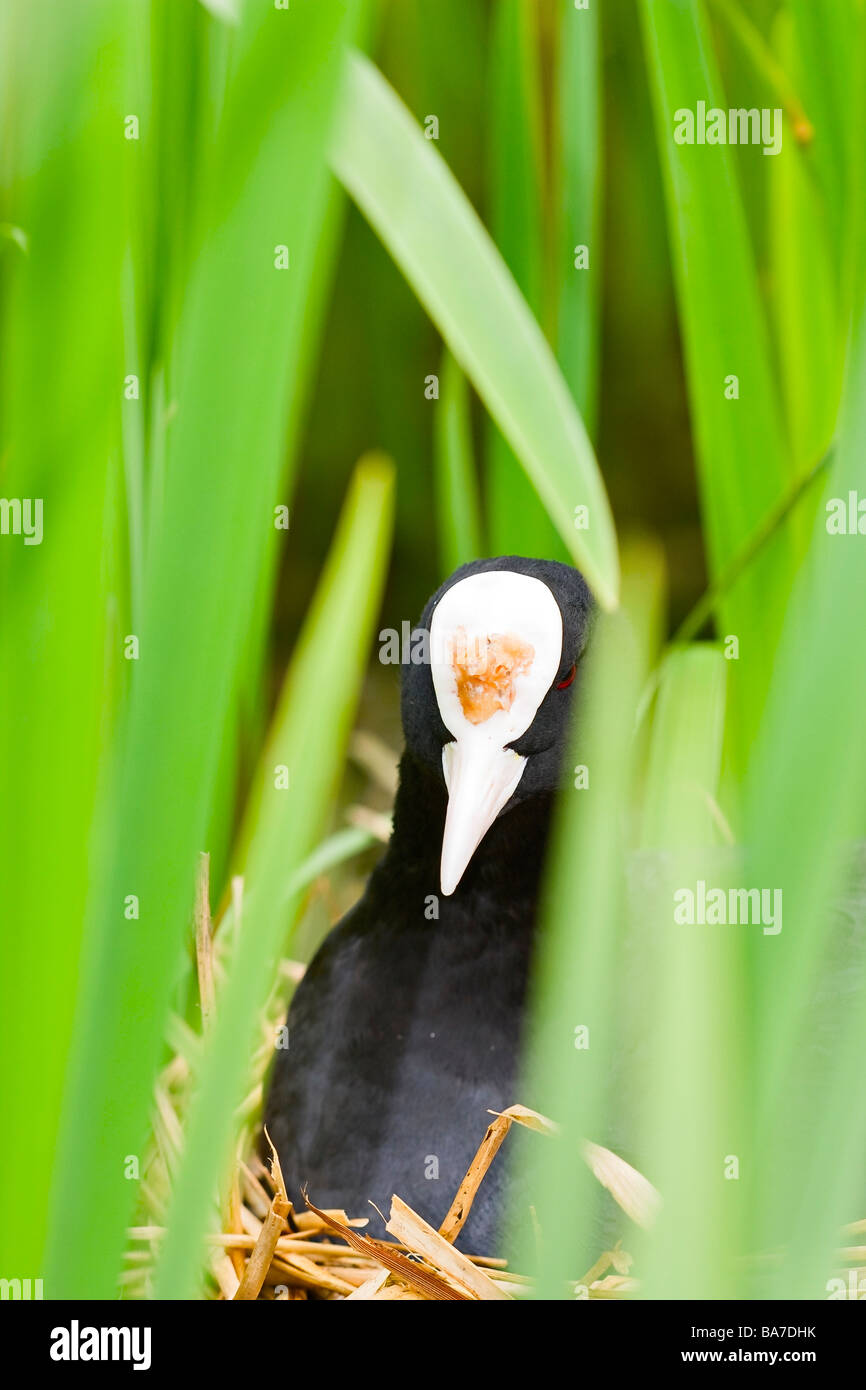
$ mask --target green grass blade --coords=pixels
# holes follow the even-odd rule
[[[73,1065],[54,1183],[53,1230],[48,1276],[64,1295],[112,1296],[135,1185],[124,1178],[125,1155],[141,1155],[165,1018],[190,908],[195,857],[214,824],[215,805],[228,815],[234,787],[218,784],[222,747],[247,620],[273,521],[288,438],[296,424],[298,397],[293,395],[312,273],[327,199],[326,151],[347,40],[357,38],[357,6],[324,3],[288,12],[248,5],[233,37],[232,76],[203,194],[210,234],[200,239],[179,329],[172,388],[177,413],[167,429],[162,507],[150,511],[139,658],[131,674],[131,699],[115,794],[104,815],[97,862],[105,866],[104,880],[95,890]],[[290,269],[275,268],[277,245],[289,246]],[[133,893],[139,900],[139,918],[124,918],[125,901]],[[77,1201],[68,1203],[68,1174],[76,1173]],[[98,1235],[93,1235],[92,1212],[100,1211]]]
[[[546,341],[490,238],[448,169],[374,65],[355,55],[348,69],[342,112],[331,153],[335,171],[387,247],[471,380],[533,481],[571,555],[584,572],[603,606],[614,606],[618,591],[618,567],[615,536],[609,506],[591,443]],[[588,530],[575,528],[575,508],[588,507]]]
[[[773,298],[783,397],[793,462],[798,475],[824,453],[833,437],[842,383],[844,336],[840,329],[839,286],[833,263],[833,246],[828,231],[826,212],[816,183],[804,165],[803,153],[792,140],[785,142],[779,156],[772,161],[770,230],[774,293]],[[789,13],[783,11],[777,22],[774,36],[781,56],[788,67],[793,61],[793,40]],[[808,545],[814,508],[803,507],[792,520],[800,557]]]
[[[376,840],[372,833],[359,827],[349,826],[337,830],[316,846],[298,868],[284,890],[284,899],[289,900],[312,884],[315,880],[376,844]]]
[[[810,0],[791,0],[784,15],[791,20],[791,51],[802,95],[815,132],[809,155],[820,187],[823,237],[830,243],[831,268],[834,273],[834,297],[839,307],[839,332],[846,343],[863,297],[866,256],[864,249],[866,222],[866,182],[860,134],[866,115],[866,10],[859,0],[832,0],[822,5]],[[800,231],[808,237],[808,226]]]
[[[841,900],[849,841],[864,838],[863,787],[866,776],[866,747],[862,734],[862,692],[866,683],[866,557],[859,534],[829,534],[824,505],[818,509],[809,560],[790,607],[764,724],[749,776],[747,825],[752,880],[782,889],[784,908],[784,931],[756,945],[752,963],[759,1007],[755,1049],[763,1062],[757,1086],[759,1151],[767,1155],[763,1183],[756,1191],[756,1232],[772,1238],[778,1222],[787,1222],[798,1262],[779,1271],[787,1297],[819,1296],[836,1223],[862,1199],[863,1138],[860,1107],[850,1100],[859,1093],[864,1040],[862,996],[836,981],[833,1043],[818,1050],[823,1059],[807,1087],[803,1079],[804,1044],[814,1059],[816,1034],[816,987],[829,958],[833,906]],[[864,316],[850,370],[836,453],[824,500],[866,495],[866,320]],[[855,934],[846,950],[850,970],[863,972],[854,951],[859,939]],[[862,924],[862,891],[845,914]]]
[[[3,217],[21,231],[0,242],[3,285],[0,349],[0,491],[5,499],[42,499],[42,543],[25,545],[23,535],[0,535],[0,761],[4,770],[0,810],[0,880],[3,886],[3,963],[0,972],[0,1075],[5,1142],[0,1153],[0,1270],[5,1277],[46,1277],[43,1254],[49,1216],[44,1198],[22,1200],[23,1155],[43,1185],[52,1168],[73,1019],[89,878],[90,829],[101,768],[101,743],[114,718],[117,694],[117,646],[125,596],[116,556],[124,551],[121,524],[109,509],[119,490],[121,389],[123,374],[121,304],[124,142],[122,136],[123,5],[110,0],[76,10],[41,1],[5,5],[0,15],[4,156],[0,170]],[[57,1297],[57,1286],[45,1278],[45,1298]]]
[[[440,397],[435,419],[434,459],[437,499],[440,561],[442,574],[447,575],[460,565],[487,553],[482,536],[481,511],[472,439],[468,386],[464,376],[451,354],[445,350],[440,371]]]
[[[636,640],[643,643],[638,664],[642,672],[650,672],[657,666],[668,629],[668,604],[669,578],[664,548],[656,536],[638,531],[626,534],[623,539],[623,578],[622,601],[627,612],[641,617],[634,623]]]
[[[512,4],[496,7],[491,18],[489,86],[491,90],[490,116],[489,195],[491,232],[529,307],[537,317],[541,318],[543,285],[542,248],[542,192],[543,174],[541,60],[539,51],[538,14],[530,0],[517,0]]]
[[[696,109],[698,103],[728,109],[712,52],[702,0],[685,0],[674,5],[658,0],[641,0],[641,14],[656,117],[657,140],[664,173],[671,243],[697,451],[702,505],[711,572],[716,575],[783,492],[791,472],[769,351],[767,330],[731,147],[675,143],[676,112]],[[747,747],[765,696],[767,665],[755,653],[772,651],[792,577],[793,548],[786,534],[771,561],[764,554],[728,595],[722,617],[723,631],[737,635],[747,658],[739,663],[731,689],[742,749]],[[756,146],[746,152],[767,167],[771,163]],[[732,376],[737,378],[739,398],[725,396]]]
[[[489,171],[490,231],[532,313],[542,323],[544,238],[542,208],[543,157],[542,132],[541,63],[539,48],[539,14],[532,0],[517,0],[494,8],[491,18],[490,59]],[[487,435],[487,511],[492,553],[560,557],[562,549],[560,539],[525,472],[494,422],[490,420]]]
[[[635,949],[643,948],[639,995],[624,1012],[642,1045],[633,1058],[629,1095],[646,1097],[640,1150],[664,1203],[655,1227],[638,1245],[638,1269],[646,1297],[730,1297],[737,1285],[731,1256],[738,1250],[741,1211],[739,1183],[725,1178],[725,1156],[741,1153],[738,1087],[742,1076],[736,1030],[732,1026],[739,974],[740,928],[704,922],[682,923],[675,919],[676,894],[685,889],[697,896],[701,879],[708,888],[727,888],[731,866],[706,852],[718,839],[711,808],[717,794],[724,724],[726,664],[720,651],[705,645],[673,651],[664,664],[645,781],[647,792],[642,833],[643,863],[652,867],[635,937]]]
[[[244,654],[236,669],[235,711],[233,724],[227,734],[224,752],[227,768],[250,767],[254,761],[264,732],[267,715],[266,698],[270,652],[270,626],[278,572],[287,538],[287,531],[270,528],[259,568],[254,596],[247,613],[247,629]],[[332,179],[319,232],[292,374],[290,416],[293,435],[299,432],[307,405],[312,377],[318,360],[328,304],[337,262],[346,201],[338,183]],[[289,506],[293,481],[291,475],[285,482],[279,502]],[[222,829],[228,833],[233,828],[223,825]]]
[[[725,664],[720,652],[711,647],[698,645],[668,654],[662,669],[647,775],[647,787],[640,844],[644,848],[662,848],[682,844],[686,826],[690,827],[688,844],[704,847],[715,843],[714,823],[707,797],[714,797],[718,785],[725,705]]]
[[[285,886],[314,849],[340,767],[368,654],[368,646],[380,600],[390,540],[393,498],[393,470],[385,460],[373,459],[360,464],[323,576],[289,672],[257,778],[260,789],[245,867],[244,919],[224,991],[218,1001],[216,1024],[208,1047],[188,1128],[186,1145],[168,1217],[168,1230],[158,1271],[157,1296],[165,1298],[190,1297],[199,1289],[204,1235],[212,1215],[212,1194],[223,1173],[234,1126],[234,1107],[241,1102],[259,1025],[257,1013],[268,993],[294,903],[285,903]],[[289,768],[289,788],[276,786],[275,767]]]
[[[682,621],[671,639],[673,645],[685,643],[698,636],[713,614],[720,610],[724,596],[736,583],[740,575],[752,565],[757,555],[767,546],[772,546],[776,538],[784,527],[791,524],[800,507],[805,505],[818,483],[823,480],[834,454],[832,444],[829,450],[792,483],[735,556],[719,573],[713,582]]]
[[[578,11],[569,0],[560,0],[559,45],[556,85],[555,125],[558,175],[555,236],[557,303],[557,357],[591,437],[595,435],[600,371],[600,314],[602,279],[602,164],[600,26],[598,7]],[[590,262],[585,269],[577,268],[578,248],[586,246]]]
[[[856,130],[850,128],[851,101],[857,77],[857,54],[862,42],[863,7],[858,0],[834,0],[823,4],[810,0],[789,0],[787,10],[793,22],[800,92],[815,134],[812,153],[823,193],[825,213],[835,252],[834,260],[843,276],[846,258],[845,213],[851,191],[852,158],[857,158],[860,144]]]

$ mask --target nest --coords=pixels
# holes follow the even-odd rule
[[[275,1149],[267,1167],[253,1152],[239,1163],[222,1233],[211,1237],[210,1269],[217,1299],[281,1301],[304,1299],[424,1300],[507,1300],[524,1296],[532,1281],[508,1269],[505,1259],[465,1255],[452,1244],[462,1229],[482,1181],[514,1122],[547,1136],[556,1132],[551,1122],[526,1107],[515,1105],[494,1117],[438,1231],[395,1195],[385,1227],[394,1240],[385,1242],[364,1234],[367,1218],[350,1218],[344,1210],[320,1210],[305,1193],[306,1211],[296,1211],[286,1197],[286,1187]],[[583,1155],[598,1178],[633,1219],[644,1225],[651,1221],[659,1198],[645,1178],[610,1151],[587,1143]],[[593,1299],[622,1298],[638,1286],[629,1274],[632,1257],[619,1246],[602,1253],[589,1271],[572,1283],[572,1296]],[[159,1242],[163,1228],[143,1225],[130,1231],[133,1242]]]

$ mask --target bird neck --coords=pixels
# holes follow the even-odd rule
[[[544,792],[514,806],[498,817],[478,846],[453,897],[455,902],[479,895],[498,900],[511,907],[523,900],[536,901],[548,838],[553,797]],[[395,803],[392,837],[382,867],[391,876],[397,875],[430,894],[440,895],[439,870],[448,794],[440,778],[407,749],[401,758],[399,786]]]

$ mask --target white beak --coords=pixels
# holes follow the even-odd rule
[[[446,744],[443,749],[443,770],[449,795],[442,848],[440,877],[442,894],[449,897],[456,889],[477,847],[517,787],[526,765],[526,759],[512,750],[499,747],[487,738],[469,736]]]

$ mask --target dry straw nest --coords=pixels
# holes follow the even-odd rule
[[[464,1225],[481,1182],[514,1122],[548,1136],[556,1131],[550,1121],[525,1107],[517,1105],[494,1117],[439,1230],[434,1229],[395,1194],[386,1227],[393,1240],[381,1241],[364,1234],[367,1218],[351,1217],[343,1210],[320,1210],[308,1196],[306,1210],[297,1212],[289,1201],[275,1150],[267,1167],[254,1152],[239,1161],[222,1231],[212,1237],[211,1270],[216,1298],[239,1300],[355,1299],[376,1300],[507,1300],[524,1294],[530,1281],[508,1269],[505,1259],[465,1255],[452,1244]],[[648,1181],[613,1153],[594,1144],[585,1144],[585,1158],[596,1175],[626,1211],[642,1225],[651,1221],[658,1198]],[[621,1298],[637,1286],[629,1276],[631,1257],[618,1246],[602,1255],[574,1286],[575,1293],[590,1298]],[[147,1225],[131,1229],[132,1242],[157,1243],[163,1232],[160,1226]],[[142,1277],[140,1262],[132,1277]]]

